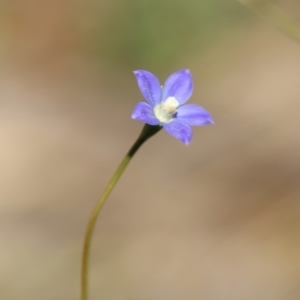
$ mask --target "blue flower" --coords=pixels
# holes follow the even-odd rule
[[[151,125],[161,125],[167,132],[183,142],[187,146],[192,139],[192,130],[190,126],[200,126],[213,123],[211,115],[203,108],[195,104],[184,104],[190,97],[192,93],[193,87],[192,77],[189,70],[180,70],[170,75],[166,81],[164,86],[161,86],[156,76],[149,72],[144,70],[133,71],[137,79],[138,85],[142,94],[147,102],[139,102],[135,107],[132,114],[132,119],[139,120]]]

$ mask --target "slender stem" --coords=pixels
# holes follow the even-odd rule
[[[88,300],[88,282],[89,260],[90,252],[92,237],[96,222],[99,214],[104,204],[110,193],[113,189],[129,162],[136,152],[144,142],[160,130],[162,126],[151,126],[146,124],[143,129],[140,135],[136,141],[125,156],[106,187],[103,193],[96,204],[89,219],[85,234],[83,250],[82,257],[81,282],[81,300]]]

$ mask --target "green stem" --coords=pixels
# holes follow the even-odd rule
[[[124,171],[131,159],[143,143],[161,129],[161,126],[151,126],[146,124],[143,129],[140,135],[128,152],[113,175],[111,179],[105,189],[102,195],[99,199],[94,208],[90,217],[86,230],[83,249],[82,258],[81,281],[81,300],[88,300],[88,282],[89,260],[92,237],[96,222],[99,214],[106,200]]]

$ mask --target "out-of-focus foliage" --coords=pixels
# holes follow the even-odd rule
[[[276,27],[284,33],[295,41],[300,43],[300,23],[295,20],[292,16],[286,13],[279,7],[278,7],[271,2],[266,0],[255,1],[251,1],[239,0],[243,4],[244,4],[250,8],[259,16],[263,19],[267,21],[275,27]]]
[[[170,65],[176,65],[176,60],[206,48],[221,35],[224,30],[244,17],[244,9],[234,1],[213,0],[207,1],[185,0],[187,1],[177,0],[172,1],[166,0],[131,0],[127,1],[117,1],[109,12],[110,16],[106,18],[106,28],[101,27],[103,20],[101,16],[101,7],[95,3],[88,8],[94,11],[88,13],[90,26],[83,30],[85,50],[89,55],[116,64],[128,65],[131,69],[140,68],[163,69]]]
[[[191,68],[195,89],[191,103],[202,105],[212,113],[216,125],[195,129],[192,144],[187,148],[164,132],[159,133],[142,148],[118,184],[100,217],[91,255],[91,299],[242,300],[300,300],[300,141],[299,137],[300,121],[300,49],[298,44],[235,0],[5,0],[0,2],[0,166],[0,219],[1,235],[0,258],[0,300],[78,300],[80,260],[82,241],[87,219],[95,202],[120,160],[139,133],[143,125],[130,119],[134,104],[142,99],[132,71],[137,68],[149,69],[162,80],[178,68]],[[300,21],[300,0],[268,0],[296,20]]]

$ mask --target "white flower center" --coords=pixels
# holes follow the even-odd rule
[[[162,102],[154,107],[154,113],[160,122],[167,123],[171,121],[173,116],[177,113],[177,109],[179,105],[178,101],[174,98],[176,97],[169,97],[163,102]]]

